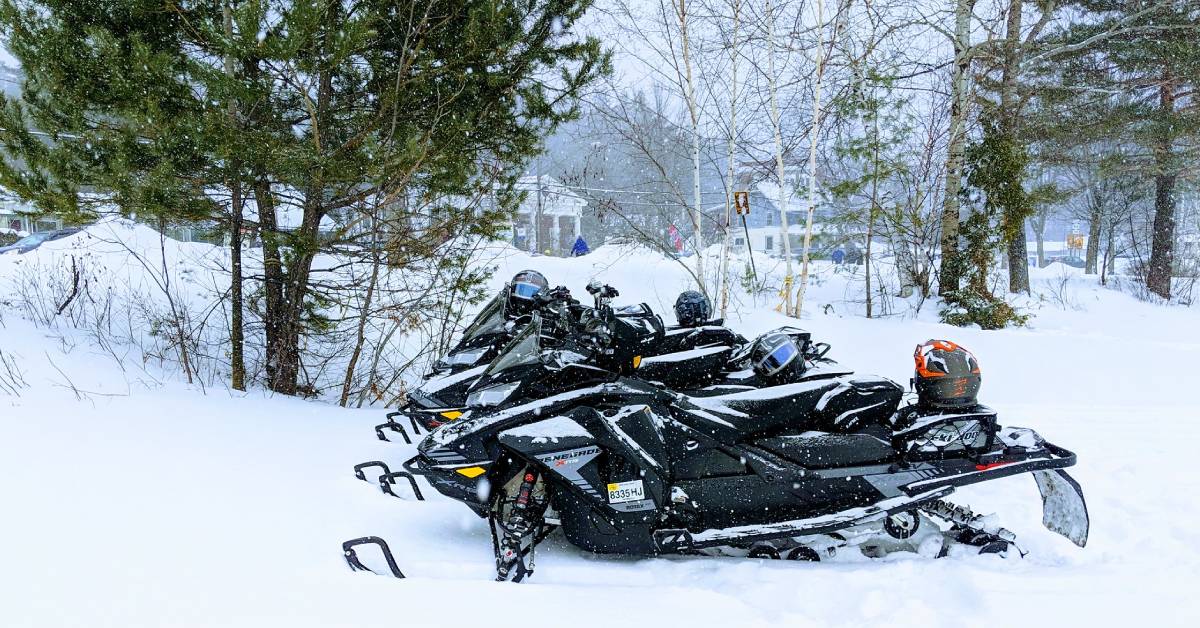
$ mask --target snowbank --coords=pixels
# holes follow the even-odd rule
[[[1200,602],[1191,590],[1200,572],[1200,505],[1192,444],[1200,438],[1200,407],[1193,392],[1200,347],[1197,309],[1152,306],[1094,284],[1094,278],[1049,269],[1033,270],[1035,318],[1031,327],[990,332],[941,326],[929,303],[918,311],[897,299],[895,317],[870,321],[857,316],[862,278],[817,262],[803,326],[834,346],[832,356],[857,369],[907,381],[913,346],[930,337],[947,337],[969,346],[983,362],[983,399],[999,411],[1003,424],[1029,426],[1080,455],[1072,473],[1083,486],[1094,524],[1088,548],[1081,550],[1041,528],[1037,489],[1028,477],[1008,478],[962,490],[957,499],[981,512],[994,512],[1029,554],[1024,560],[974,556],[934,560],[908,555],[824,563],[681,557],[643,559],[589,555],[554,537],[539,552],[536,576],[527,584],[494,583],[487,526],[465,508],[425,490],[426,502],[388,497],[352,476],[351,465],[370,458],[396,464],[413,454],[412,446],[377,441],[371,429],[382,412],[185,385],[174,371],[143,366],[139,355],[99,345],[86,328],[34,326],[10,306],[0,306],[0,350],[22,374],[18,395],[0,393],[0,563],[0,627],[116,626],[411,626],[569,623],[584,626],[805,626],[1118,625],[1191,626],[1200,620]],[[479,253],[479,263],[495,269],[492,289],[522,268],[535,268],[579,295],[593,277],[620,289],[618,303],[645,302],[665,314],[690,277],[677,261],[634,249],[606,246],[577,259],[539,258],[496,244]],[[48,245],[32,256],[0,257],[0,286],[10,286],[33,264],[44,271],[80,255],[93,255],[113,284],[155,286],[153,276],[126,252],[157,253],[164,243],[152,229],[113,223],[110,237],[94,230]],[[203,303],[222,254],[211,246],[166,242],[168,272],[185,297]],[[402,581],[350,572],[341,560],[340,541],[369,533],[387,538],[408,578]],[[748,335],[792,321],[774,311],[774,298],[735,290],[731,324]],[[758,270],[777,282],[783,269],[764,256]]]

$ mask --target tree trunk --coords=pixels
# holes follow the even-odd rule
[[[871,270],[873,229],[878,202],[879,156],[878,100],[873,96],[872,100],[874,104],[873,119],[873,146],[871,190],[870,204],[868,210],[865,255],[865,284],[866,300],[865,307],[866,318],[872,318],[873,301],[872,296]]]
[[[1021,55],[1020,50],[1023,0],[1009,0],[1008,17],[1006,27],[1006,45],[1002,77],[1001,110],[1004,133],[1014,142],[1018,141],[1020,114],[1020,102],[1017,92]],[[1030,293],[1025,225],[1024,215],[1009,214],[1005,219],[1011,223],[1020,223],[1010,227],[1007,245],[1009,280],[1009,291],[1013,293]]]
[[[1173,161],[1173,143],[1169,130],[1164,130],[1155,154],[1157,174],[1155,178],[1155,205],[1150,262],[1146,278],[1147,287],[1153,293],[1165,299],[1170,299],[1173,264],[1173,249],[1175,229],[1175,204],[1174,193],[1177,175]],[[1170,71],[1166,71],[1160,91],[1160,108],[1167,117],[1174,115],[1175,103],[1174,86]]]
[[[968,105],[968,83],[970,67],[970,53],[969,38],[975,0],[957,0],[955,11],[954,65],[951,86],[951,104],[947,152],[945,190],[941,220],[941,258],[939,276],[939,295],[946,296],[956,291],[961,281],[962,268],[958,246],[960,195],[966,140],[966,121]]]
[[[686,0],[678,0],[677,14],[679,19],[682,52],[685,69],[686,96],[692,131],[693,189],[694,194],[692,215],[694,246],[696,258],[696,275],[700,290],[704,295],[708,294],[703,265],[703,246],[700,172],[701,168],[699,116],[698,104],[693,76],[688,31],[688,17]]]
[[[1100,281],[1101,285],[1107,285],[1107,277],[1112,271],[1111,267],[1114,257],[1114,237],[1115,225],[1109,225],[1105,239],[1104,257],[1100,267]]]
[[[720,273],[720,316],[723,320],[727,315],[730,277],[728,268],[732,233],[732,210],[736,189],[735,150],[737,134],[738,61],[738,41],[740,22],[740,0],[733,0],[733,29],[730,47],[731,75],[729,132],[727,152],[728,162],[727,180],[729,188],[726,195],[725,226]]]
[[[271,389],[282,394],[293,395],[300,391],[299,380],[301,365],[301,337],[304,330],[305,303],[309,292],[312,264],[319,247],[319,225],[324,216],[325,172],[318,166],[311,173],[304,191],[301,222],[299,227],[287,235],[289,257],[285,274],[281,265],[279,271],[281,290],[277,319],[277,339],[275,355],[271,356],[268,348],[268,361],[274,368],[270,381]],[[317,152],[324,150],[323,139],[329,136],[330,112],[333,89],[331,71],[324,67],[316,75],[317,93],[312,122],[313,126],[312,141]],[[336,28],[340,21],[337,2],[328,5],[327,29]],[[330,30],[326,30],[321,39],[322,53],[327,54],[332,46]],[[268,253],[264,245],[264,259]],[[280,250],[275,247],[276,258]]]
[[[812,228],[816,202],[817,174],[817,148],[822,115],[822,83],[825,66],[823,32],[824,34],[823,0],[816,0],[818,34],[812,123],[810,131],[810,149],[808,169],[808,203],[806,225],[803,243],[800,278],[793,315],[797,318],[801,317],[807,285]],[[836,24],[833,36],[836,38]]]
[[[790,240],[790,227],[787,212],[787,189],[782,140],[781,117],[777,94],[778,80],[775,71],[775,18],[772,1],[767,0],[765,7],[767,16],[768,60],[768,77],[769,103],[773,134],[778,192],[777,202],[780,213],[780,236],[781,248],[785,262],[785,274],[782,298],[783,313],[790,316],[794,314],[792,308],[793,274]]]
[[[231,387],[235,390],[244,391],[246,387],[245,380],[243,302],[242,236],[243,218],[243,184],[241,176],[241,164],[239,159],[232,159],[230,165],[230,177],[229,186],[231,197],[230,235],[231,279],[230,299],[231,303],[230,325],[231,363]],[[224,32],[227,39],[232,40],[233,30],[232,9],[229,3],[225,2],[222,7]],[[231,81],[235,73],[235,63],[232,55],[226,55],[224,71]],[[236,126],[238,113],[236,101],[231,100],[228,106],[228,116]]]
[[[231,287],[230,294],[231,304],[230,327],[231,357],[231,388],[241,391],[246,391],[245,380],[246,376],[244,356],[243,285],[242,252],[243,240],[242,236],[243,216],[242,182],[235,177],[231,185],[230,251],[231,257]]]
[[[370,278],[361,304],[356,329],[356,340],[348,362],[339,401],[339,405],[346,407],[349,398],[357,364],[361,356],[365,341],[365,330],[369,320],[375,291],[378,283],[381,264],[378,239],[379,227],[377,206],[372,206],[372,218],[371,259],[372,266]]]
[[[1165,299],[1170,299],[1173,262],[1173,249],[1175,226],[1175,207],[1174,190],[1176,182],[1176,174],[1160,174],[1155,177],[1155,211],[1153,226],[1150,262],[1146,280],[1150,291]]]
[[[1044,240],[1047,217],[1044,212],[1039,212],[1034,222],[1034,231],[1036,243],[1036,251],[1037,267],[1041,268],[1045,266],[1045,261]]]
[[[263,252],[263,271],[265,354],[265,366],[268,388],[279,393],[295,386],[285,386],[280,371],[282,348],[284,305],[283,287],[284,283],[284,273],[279,243],[281,235],[278,230],[274,201],[269,182],[261,177],[255,181],[254,191],[259,221],[259,229]]]
[[[1100,248],[1100,243],[1103,209],[1103,201],[1101,192],[1093,188],[1089,193],[1088,236],[1085,255],[1085,274],[1096,274]]]

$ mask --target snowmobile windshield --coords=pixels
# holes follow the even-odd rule
[[[793,361],[798,354],[798,350],[796,346],[789,342],[780,345],[773,350],[762,360],[762,365],[768,373],[774,373],[779,371]]]
[[[519,281],[514,284],[512,290],[513,296],[524,299],[529,300],[533,299],[543,288],[537,284],[523,281]]]
[[[510,368],[523,365],[530,364],[540,359],[541,346],[540,342],[541,330],[541,318],[535,312],[531,322],[514,337],[501,351],[484,372],[484,377],[493,376]]]
[[[461,342],[465,342],[484,334],[499,331],[503,328],[505,321],[503,311],[504,299],[502,294],[493,298],[480,312],[464,332]]]

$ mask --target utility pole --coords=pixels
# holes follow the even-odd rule
[[[534,219],[533,232],[534,251],[537,253],[542,253],[541,245],[542,245],[540,232],[543,212],[543,207],[541,155],[536,159],[536,171],[535,175],[537,188],[536,193],[536,215]]]

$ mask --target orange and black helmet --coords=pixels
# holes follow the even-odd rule
[[[914,384],[918,395],[920,405],[930,408],[962,408],[976,405],[978,392],[981,384],[981,374],[978,361],[971,352],[951,341],[931,339],[916,347],[914,354],[915,368]]]

